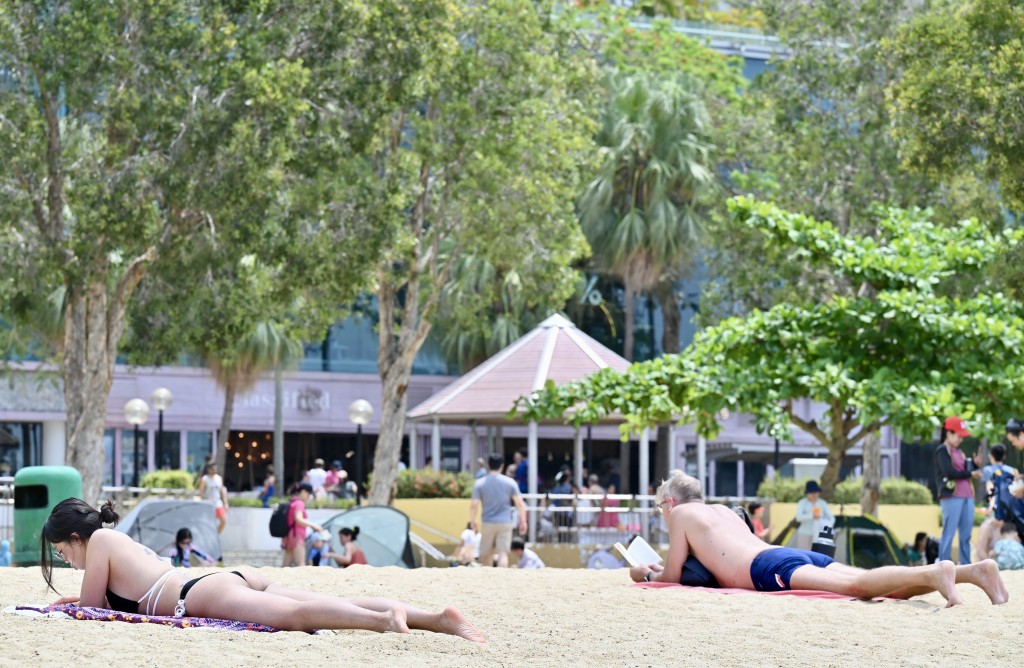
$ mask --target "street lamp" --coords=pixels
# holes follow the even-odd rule
[[[164,411],[170,408],[173,402],[173,395],[169,389],[161,387],[154,390],[151,396],[151,404],[158,412],[158,423],[157,444],[158,454],[163,452],[162,434],[163,432],[163,415]]]
[[[364,459],[364,451],[362,429],[363,425],[367,424],[372,418],[373,414],[373,407],[369,402],[363,399],[357,399],[350,404],[348,408],[348,413],[350,421],[357,426],[357,459],[356,482],[361,487],[363,479]],[[357,503],[361,492],[357,491]]]
[[[124,412],[126,421],[130,424],[134,426],[134,455],[133,478],[133,486],[138,488],[139,480],[139,426],[147,421],[149,414],[149,406],[144,400],[137,398],[129,400],[125,405]]]

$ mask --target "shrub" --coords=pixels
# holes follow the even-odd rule
[[[189,471],[183,470],[159,470],[146,473],[142,477],[140,481],[140,487],[147,488],[188,489],[193,489],[193,475]]]
[[[804,491],[807,479],[798,479],[782,477],[777,475],[773,478],[767,478],[762,481],[757,490],[757,496],[761,497],[772,498],[777,502],[784,503],[795,503],[805,496]]]
[[[306,504],[307,509],[327,509],[346,510],[355,506],[355,499],[311,499]],[[262,507],[262,502],[259,498],[238,496],[231,498],[230,503],[231,507]],[[271,497],[268,501],[268,508],[274,508],[282,501],[286,501],[289,497]]]
[[[888,478],[881,481],[879,504],[896,505],[933,505],[934,501],[930,490],[925,486],[919,483],[901,478]],[[832,503],[856,505],[860,503],[862,483],[862,478],[848,478],[837,485],[836,491]]]
[[[472,494],[474,479],[469,472],[461,472],[457,474],[445,471],[435,471],[431,469],[407,470],[399,471],[397,482],[396,498],[469,498]]]

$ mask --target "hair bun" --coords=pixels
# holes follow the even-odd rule
[[[119,514],[114,509],[113,501],[109,499],[101,506],[99,511],[101,523],[115,525],[119,522]]]

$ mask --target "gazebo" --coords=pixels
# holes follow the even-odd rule
[[[468,373],[409,411],[406,418],[410,422],[432,422],[431,453],[434,470],[439,468],[441,447],[440,424],[470,424],[502,426],[516,421],[508,416],[517,399],[542,388],[548,379],[560,384],[581,379],[605,367],[623,371],[629,366],[629,362],[582,332],[563,315],[553,314],[528,333]],[[528,425],[529,494],[537,494],[538,424],[532,421]],[[651,474],[647,442],[649,437],[646,431],[641,436],[639,469],[640,480],[648,480]],[[574,479],[579,481],[582,475],[583,445],[582,431],[576,430],[574,446]],[[614,417],[606,423],[620,423]]]

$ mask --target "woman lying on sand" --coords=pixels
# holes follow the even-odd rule
[[[76,568],[86,571],[79,596],[64,596],[56,602],[158,616],[194,616],[263,624],[284,630],[353,629],[407,633],[412,629],[451,634],[476,642],[487,641],[453,606],[434,614],[393,600],[378,598],[343,599],[323,594],[290,589],[274,584],[253,569],[213,573],[189,580],[151,550],[103,524],[116,525],[119,517],[109,500],[98,511],[80,499],[68,498],[57,505],[44,525],[41,537],[41,562],[44,579],[52,590],[53,556]]]

